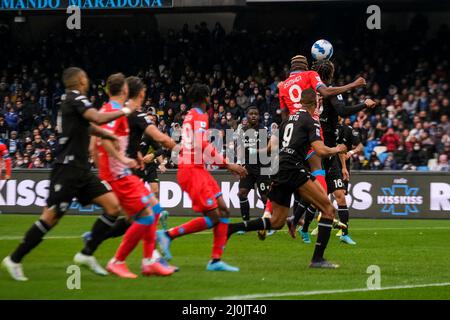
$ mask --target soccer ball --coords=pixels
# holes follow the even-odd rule
[[[330,59],[333,54],[333,47],[332,45],[329,41],[322,39],[317,41],[312,45],[311,52],[313,59],[318,60],[325,60]]]

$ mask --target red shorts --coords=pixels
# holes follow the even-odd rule
[[[139,213],[144,209],[150,206],[150,200],[152,196],[152,192],[147,189],[142,181],[138,177],[134,175],[130,175],[117,180],[111,181],[109,183],[119,200],[120,204],[125,212],[128,216],[133,216]]]
[[[218,208],[217,198],[222,195],[221,191],[216,181],[206,169],[193,167],[189,167],[187,168],[180,168],[177,173],[177,177],[179,184],[183,191],[187,192],[192,201],[193,210],[198,213],[203,213]]]

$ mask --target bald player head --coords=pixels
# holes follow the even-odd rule
[[[291,72],[294,71],[304,71],[308,70],[308,62],[306,57],[302,55],[295,55],[291,60]]]
[[[64,70],[62,78],[63,83],[67,91],[68,90],[77,90],[84,94],[88,93],[89,85],[89,81],[88,77],[86,73],[83,69],[76,67],[71,67]]]
[[[309,88],[301,92],[301,98],[300,102],[303,108],[307,110],[311,115],[313,114],[317,106],[317,97],[316,92],[311,88]]]

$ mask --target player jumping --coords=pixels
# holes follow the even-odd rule
[[[306,156],[311,145],[320,157],[328,157],[345,151],[345,146],[341,145],[331,148],[325,146],[321,137],[320,124],[312,118],[317,104],[315,91],[310,88],[302,91],[301,100],[302,108],[294,115],[289,116],[288,120],[283,122],[280,129],[279,172],[272,178],[272,185],[268,196],[272,203],[273,213],[271,218],[261,218],[235,224],[229,224],[229,234],[239,231],[254,231],[264,229],[281,229],[284,225],[288,216],[292,193],[298,193],[301,198],[313,204],[323,213],[319,225],[319,234],[310,267],[315,268],[335,268],[339,266],[324,259],[324,254],[330,235],[336,210],[328,198],[327,195],[307,169]]]
[[[377,104],[373,100],[367,99],[362,103],[352,106],[345,106],[342,95],[336,96],[324,97],[322,101],[322,111],[320,115],[320,121],[323,132],[325,145],[329,147],[335,147],[337,142],[346,145],[349,151],[351,148],[344,141],[340,141],[337,134],[338,128],[338,116],[344,117],[355,114],[366,108],[373,108]],[[338,207],[338,214],[340,222],[344,223],[348,227],[338,232],[342,232],[341,241],[348,244],[356,244],[348,234],[348,229],[349,213],[345,197],[346,191],[343,174],[345,172],[340,162],[346,156],[343,154],[324,159],[323,163],[326,174],[327,192],[335,197]],[[335,69],[333,63],[328,60],[322,60],[314,63],[313,68],[319,75],[326,85],[330,85],[333,78]],[[303,226],[298,230],[304,239],[309,239],[308,228],[314,217],[314,211],[307,202],[300,205],[308,207],[305,216]],[[302,214],[299,210],[295,212],[292,223],[288,223],[291,236],[295,235],[295,228]]]
[[[227,240],[229,218],[229,211],[224,202],[221,191],[216,181],[205,167],[205,156],[211,159],[215,164],[226,167],[230,171],[244,177],[247,172],[242,166],[230,163],[207,141],[206,134],[209,124],[206,108],[210,101],[210,91],[206,85],[194,84],[188,93],[192,104],[192,108],[185,117],[182,128],[182,137],[177,176],[178,181],[183,191],[187,192],[191,199],[194,212],[203,213],[203,217],[194,219],[177,227],[172,228],[167,231],[158,231],[158,241],[166,259],[171,260],[170,246],[172,241],[179,237],[213,228],[214,240],[212,254],[212,259],[207,265],[207,271],[239,271],[237,267],[230,266],[221,260]]]

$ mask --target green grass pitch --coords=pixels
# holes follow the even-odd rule
[[[312,270],[307,267],[315,244],[305,245],[298,239],[292,240],[284,229],[261,243],[255,233],[232,237],[227,245],[224,260],[241,268],[240,273],[213,273],[205,271],[212,245],[212,234],[208,232],[183,237],[174,241],[172,247],[173,263],[180,267],[180,272],[168,278],[142,277],[133,280],[121,279],[113,276],[99,277],[82,268],[80,290],[69,290],[66,283],[68,276],[66,269],[72,262],[72,256],[83,246],[79,235],[91,227],[95,217],[79,216],[66,216],[41,245],[24,260],[25,273],[31,280],[26,283],[18,283],[11,280],[4,270],[0,270],[0,299],[209,299],[229,297],[238,298],[248,295],[252,298],[277,299],[450,299],[450,221],[412,220],[351,220],[351,235],[359,243],[355,246],[343,245],[333,234],[326,255],[328,259],[342,264],[339,270]],[[6,256],[17,244],[36,216],[14,215],[0,215],[0,258]],[[381,270],[381,290],[367,290],[367,267],[376,264]],[[119,239],[105,241],[97,253],[98,260],[105,264],[117,248]],[[141,252],[140,246],[129,258],[129,268],[139,273]],[[182,223],[187,218],[170,218],[170,225]]]

